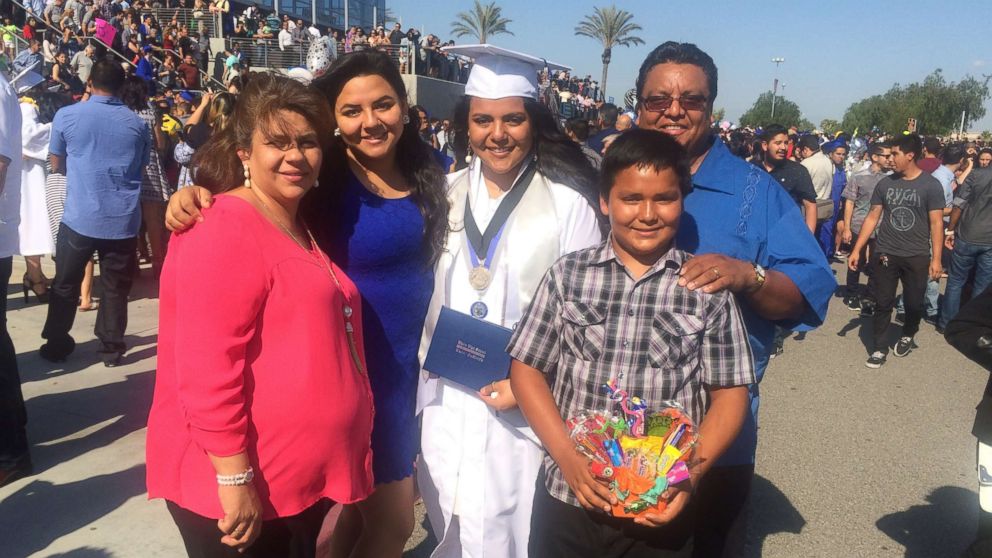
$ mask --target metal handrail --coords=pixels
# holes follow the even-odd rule
[[[127,64],[132,68],[136,68],[136,64],[132,62],[130,58],[121,53],[94,36],[76,35],[76,37],[84,42],[91,41],[104,47],[106,51]],[[222,90],[227,88],[222,82],[215,79],[203,69],[199,69],[201,76],[201,88],[204,83],[212,83]],[[20,52],[18,47],[23,42],[25,46],[29,43],[18,33],[14,33],[15,39],[15,51]],[[37,20],[39,24],[39,31],[51,28],[44,20]],[[27,8],[18,0],[9,0],[14,4],[27,12]],[[156,83],[161,86],[166,85],[161,79],[155,79]],[[160,58],[158,62],[163,62]],[[168,50],[160,48],[163,51]]]
[[[183,24],[187,26],[191,32],[198,32],[201,25],[210,37],[218,37],[217,32],[216,18],[209,11],[204,10],[202,16],[196,17],[193,15],[196,10],[188,8],[151,8],[141,13],[150,13],[162,26],[166,22],[170,23],[174,21],[179,24]]]
[[[286,69],[298,66],[305,66],[308,47],[312,39],[308,36],[302,44],[295,44],[285,49],[280,48],[277,39],[249,38],[225,38],[225,46],[229,52],[233,50],[234,45],[238,45],[242,54],[248,56],[253,67],[259,67],[281,69]],[[375,48],[385,51],[401,69],[404,73],[413,74],[414,64],[412,58],[412,48],[401,45],[386,45]],[[337,51],[339,55],[344,54],[344,46],[342,41],[337,42]]]
[[[197,67],[200,74],[201,89],[204,83],[211,83],[222,90],[226,90],[226,86],[220,81],[216,79],[202,68]],[[178,60],[181,60],[180,53],[172,49],[168,49],[159,47],[155,50],[162,52],[174,54]],[[152,56],[160,63],[164,63],[164,57],[158,57]]]

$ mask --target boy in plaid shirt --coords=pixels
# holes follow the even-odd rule
[[[692,514],[685,511],[695,485],[733,441],[745,419],[748,403],[747,385],[755,381],[752,357],[740,312],[731,292],[708,294],[708,288],[692,291],[678,285],[680,267],[691,256],[673,247],[684,196],[691,187],[691,175],[681,147],[665,133],[639,129],[626,132],[612,144],[601,165],[601,210],[611,219],[611,237],[598,247],[579,251],[561,258],[546,274],[529,309],[516,328],[507,351],[512,355],[511,382],[516,401],[546,449],[543,479],[546,490],[536,490],[528,554],[536,557],[569,556],[683,556],[691,550]],[[646,513],[633,521],[608,515],[614,499],[606,486],[591,475],[586,457],[576,451],[562,420],[583,411],[614,407],[602,387],[612,378],[622,390],[651,404],[670,399],[680,402],[699,426],[700,437],[690,481],[668,489],[669,505],[661,514]]]

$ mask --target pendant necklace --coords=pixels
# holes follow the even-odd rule
[[[310,245],[309,249],[288,227],[281,222],[260,196],[256,193],[254,189],[250,189],[273,222],[312,258],[316,260],[321,267],[325,269],[334,284],[345,300],[342,306],[342,311],[344,318],[346,335],[348,340],[351,357],[357,370],[361,374],[365,374],[354,337],[354,329],[351,319],[353,315],[353,309],[350,304],[328,258],[321,253],[311,232],[306,225],[302,225],[307,235]]]
[[[465,231],[468,241],[467,245],[471,264],[468,278],[470,286],[477,292],[479,300],[471,305],[469,314],[478,319],[484,319],[488,314],[489,308],[482,299],[484,294],[492,282],[492,272],[491,267],[497,247],[511,213],[517,206],[533,180],[537,167],[535,158],[530,161],[527,167],[515,182],[504,199],[499,204],[484,232],[480,231],[471,209],[471,193],[467,194],[464,215]]]

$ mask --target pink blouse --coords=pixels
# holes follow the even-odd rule
[[[344,326],[343,305],[346,300],[353,310],[354,337],[364,368],[361,305],[358,290],[337,266],[333,268],[344,292],[337,288],[326,268],[244,200],[221,194],[204,214],[205,219],[188,232],[172,237],[161,277],[158,367],[147,435],[147,483],[149,498],[164,498],[206,518],[223,518],[214,470],[206,453],[225,457],[247,450],[255,473],[255,485],[263,505],[263,519],[295,515],[324,497],[343,504],[366,498],[372,490],[370,438],[373,412],[368,376],[355,368]]]

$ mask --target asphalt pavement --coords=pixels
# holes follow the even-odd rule
[[[826,323],[803,340],[788,339],[785,353],[771,363],[763,381],[757,470],[752,499],[748,555],[776,558],[807,557],[947,557],[959,555],[972,539],[978,521],[974,439],[970,434],[972,420],[987,374],[955,352],[925,323],[917,339],[920,348],[904,358],[892,357],[880,370],[865,369],[867,322],[834,299]],[[180,537],[161,501],[148,501],[144,489],[144,427],[152,394],[157,332],[157,298],[149,269],[138,282],[129,305],[128,352],[123,366],[106,369],[95,356],[94,312],[79,314],[72,332],[80,346],[67,362],[55,367],[37,357],[46,308],[33,300],[23,303],[19,281],[24,261],[15,261],[7,318],[17,352],[27,406],[35,474],[0,489],[0,557],[54,556],[78,558],[183,556]],[[434,542],[427,534],[421,506],[418,510],[417,530],[408,545],[407,557],[427,557]]]

